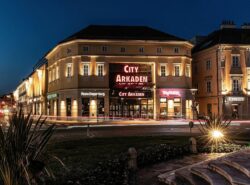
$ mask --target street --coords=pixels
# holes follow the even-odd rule
[[[196,121],[193,129],[192,127],[191,134],[188,122],[178,122],[174,123],[168,122],[162,122],[162,123],[155,121],[144,123],[134,121],[132,122],[113,122],[109,124],[105,123],[96,125],[97,124],[79,124],[75,125],[67,124],[57,124],[55,138],[61,138],[69,139],[90,137],[114,137],[137,136],[152,136],[167,135],[190,136],[200,135],[199,127],[199,123]],[[237,121],[238,122],[232,122],[228,132],[232,133],[237,134],[249,132],[250,134],[250,122],[242,121],[241,122]]]

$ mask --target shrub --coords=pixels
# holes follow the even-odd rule
[[[114,160],[109,160],[99,163],[95,168],[86,170],[82,170],[78,168],[71,170],[64,174],[64,176],[51,183],[59,185],[100,185],[127,185],[128,181],[127,179],[129,173],[127,163],[127,154],[122,154],[112,159]],[[138,150],[138,157],[137,159],[139,167],[142,167],[159,162],[180,157],[184,155],[189,153],[189,146],[172,146],[165,144],[153,146]]]
[[[16,185],[37,184],[43,181],[43,176],[47,175],[50,176],[51,174],[47,168],[44,156],[45,152],[46,146],[53,133],[54,127],[55,126],[51,126],[46,129],[42,131],[41,129],[44,124],[45,120],[41,121],[39,118],[36,122],[29,115],[25,117],[21,110],[20,112],[13,115],[10,119],[8,127],[0,125],[0,179],[4,185]]]

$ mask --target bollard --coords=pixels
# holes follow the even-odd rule
[[[137,183],[137,152],[135,148],[129,148],[128,151],[128,184],[131,185],[136,185]]]
[[[192,129],[194,126],[194,122],[192,121],[189,122],[190,133],[192,133]]]
[[[196,154],[197,152],[197,142],[195,138],[193,137],[192,136],[189,140],[190,144],[190,149],[191,153]]]

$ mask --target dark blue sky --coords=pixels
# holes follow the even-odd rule
[[[0,61],[0,94],[13,91],[17,84],[32,71],[33,65],[51,48],[59,41],[90,24],[108,24],[131,25],[147,25],[184,38],[189,39],[198,34],[206,34],[219,27],[220,22],[225,19],[233,19],[238,26],[245,22],[250,22],[250,0],[154,0],[156,1],[148,0],[85,0],[24,0],[11,0],[13,1],[2,0],[0,3]]]

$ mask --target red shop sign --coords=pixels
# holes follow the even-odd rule
[[[160,97],[169,97],[167,98],[172,97],[181,97],[181,95],[180,91],[171,89],[167,90],[168,89],[160,89],[159,93]]]

